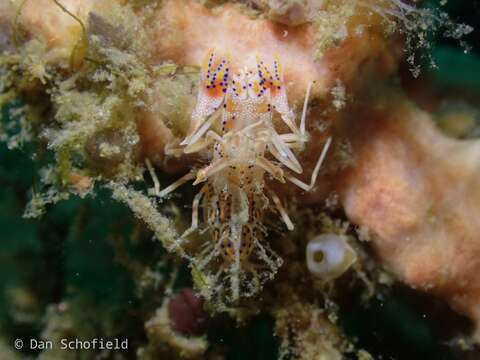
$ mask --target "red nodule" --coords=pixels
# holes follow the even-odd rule
[[[168,305],[168,309],[170,321],[170,325],[173,330],[184,335],[196,335],[201,333],[204,327],[206,319],[206,315],[203,309],[203,299],[197,296],[192,289],[184,288],[170,298]]]

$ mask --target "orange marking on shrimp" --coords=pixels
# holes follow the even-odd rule
[[[228,59],[224,59],[214,60],[214,52],[215,51],[211,50],[205,60],[203,66],[203,85],[208,96],[214,98],[220,98],[224,96],[228,87],[229,73],[229,63]]]
[[[236,109],[236,105],[234,101],[230,98],[228,100],[227,98],[225,109],[229,112],[234,112]]]

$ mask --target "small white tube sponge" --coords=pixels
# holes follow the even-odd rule
[[[311,273],[326,280],[331,280],[336,278],[343,274],[352,264],[356,262],[357,256],[353,248],[348,244],[346,236],[334,234],[322,234],[310,240],[306,248],[306,253],[307,267]]]

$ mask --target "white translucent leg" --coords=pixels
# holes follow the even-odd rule
[[[286,142],[286,144],[290,149],[295,150],[300,150],[300,151],[304,149],[304,142]],[[279,156],[278,152],[277,153]]]
[[[287,146],[292,147],[302,147],[304,143],[308,140],[306,132],[306,116],[308,107],[308,103],[312,85],[311,81],[307,88],[304,102],[300,124],[300,130],[288,126],[292,129],[293,133],[279,135],[280,138],[285,142]],[[294,144],[288,144],[290,143],[296,143]]]
[[[269,190],[269,193],[274,203],[282,218],[282,219],[286,225],[288,230],[292,231],[294,229],[294,225],[283,206],[280,199],[279,198],[274,192]]]
[[[184,147],[174,146],[172,146],[168,144],[166,144],[164,148],[165,154],[165,155],[177,157],[177,158],[182,156],[183,154],[184,156]]]
[[[158,195],[160,191],[160,184],[157,176],[156,175],[155,171],[149,159],[147,157],[145,161],[145,162],[150,175],[154,184],[154,189],[149,189],[148,191],[150,195],[153,195],[158,196]]]
[[[225,143],[225,139],[213,131],[209,130],[204,138],[201,139],[196,142],[191,144],[184,148],[183,152],[186,154],[197,152],[207,147],[215,141],[216,141],[220,143]]]
[[[285,134],[279,134],[279,136],[286,145],[291,147],[291,143],[303,143],[304,141],[299,135],[292,133],[289,133]]]
[[[179,255],[191,261],[193,258],[186,253],[182,246],[186,239],[187,238],[182,236],[184,235],[182,235],[170,244],[167,249],[170,252],[175,252]]]
[[[281,115],[281,118],[283,121],[289,128],[293,133],[299,133],[299,130],[294,120],[295,118],[292,111],[288,111],[290,112]]]
[[[195,172],[190,172],[185,175],[158,193],[158,197],[162,198],[175,190],[182,185],[191,180],[195,178]]]
[[[252,295],[256,293],[260,290],[261,287],[260,278],[258,274],[257,270],[254,265],[248,264],[244,264],[247,268],[248,272],[252,273],[252,278],[249,284],[250,291],[250,295]]]
[[[278,134],[273,130],[271,136],[271,144],[274,146],[269,146],[269,150],[272,155],[279,161],[284,165],[293,171],[300,174],[303,170],[302,167],[293,153],[290,148],[286,145]]]
[[[304,103],[303,108],[301,120],[300,125],[300,133],[302,137],[305,137],[306,135],[306,116],[308,104],[308,102],[311,90],[312,84],[311,82],[310,82],[307,87],[307,89]]]
[[[254,128],[261,125],[266,121],[262,119],[254,123],[247,126],[238,132],[237,134],[242,134],[249,131]]]
[[[193,185],[196,185],[206,180],[207,178],[216,173],[231,165],[233,162],[229,160],[222,158],[218,160],[217,160],[211,164],[202,169],[197,172],[197,175]]]
[[[214,293],[218,293],[222,290],[223,286],[222,286],[220,278],[223,272],[224,272],[224,268],[220,267],[212,276],[209,280],[209,285],[210,283],[209,290],[208,288],[210,294]]]
[[[213,244],[210,242],[204,242],[204,243],[200,245],[200,250],[198,253],[197,258],[200,259],[205,259],[212,251],[212,250],[215,246],[215,244]]]
[[[235,254],[235,258],[231,266],[230,273],[231,273],[230,277],[230,281],[232,296],[232,301],[238,301],[240,294],[240,275],[241,271],[240,258],[240,251],[239,253],[240,245],[240,239],[236,238],[233,242]]]
[[[202,261],[198,262],[198,266],[197,264],[198,269],[203,270],[210,262],[219,252],[219,250],[224,239],[221,235],[219,238],[219,239],[213,248],[208,255]]]
[[[287,179],[299,187],[308,192],[309,191],[314,187],[319,171],[324,160],[328,150],[331,144],[331,138],[328,138],[323,148],[320,156],[316,164],[312,174],[310,184],[307,184],[298,179],[288,175],[285,176]]]
[[[259,143],[268,143],[270,140],[271,135],[270,134],[271,131],[270,128],[264,128],[255,132],[254,137],[255,141]]]
[[[216,141],[220,143],[226,143],[225,139],[219,135],[215,132],[211,130],[209,130],[206,136],[214,141]]]
[[[268,267],[272,272],[276,272],[278,268],[278,264],[269,257],[266,250],[265,249],[261,244],[259,241],[255,240],[254,244],[257,246],[258,250],[258,256],[266,263]]]
[[[210,118],[209,118],[190,135],[185,138],[180,144],[181,145],[191,146],[192,145],[200,139],[209,129],[213,123],[215,116],[210,116]]]
[[[311,90],[312,83],[310,82],[307,88],[302,114],[300,125],[300,131],[296,128],[291,128],[293,132],[291,133],[277,135],[282,143],[288,148],[296,148],[303,149],[304,145],[308,140],[306,129],[306,115],[308,106],[308,102]],[[292,154],[288,154],[292,161],[294,167],[300,167],[300,165],[296,163],[296,159]],[[286,151],[283,155],[278,146],[274,143],[276,147],[278,152],[285,157]],[[300,173],[299,171],[292,169],[293,170]]]
[[[190,228],[189,228],[183,233],[181,237],[184,238],[186,237],[196,230],[197,230],[198,226],[198,218],[199,208],[200,202],[202,197],[208,189],[205,185],[195,196],[192,203],[192,222]]]
[[[254,162],[268,173],[272,175],[274,178],[282,183],[286,183],[285,182],[283,171],[281,168],[275,165],[269,160],[263,157],[260,157]]]
[[[191,260],[191,259],[183,250],[182,246],[188,236],[198,228],[198,212],[201,198],[207,190],[206,186],[201,189],[199,193],[196,194],[193,200],[192,207],[192,221],[191,225],[179,238],[174,241],[170,247],[170,250],[176,250],[185,257]]]

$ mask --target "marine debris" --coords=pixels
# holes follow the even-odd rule
[[[349,245],[345,236],[333,234],[323,234],[310,240],[307,245],[306,250],[306,256],[307,266],[310,271],[317,276],[327,280],[335,279],[344,273],[357,259],[356,253]]]

